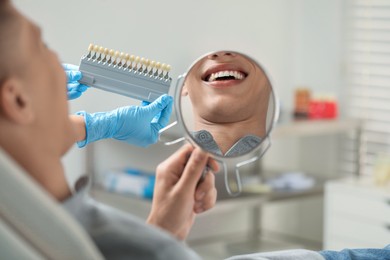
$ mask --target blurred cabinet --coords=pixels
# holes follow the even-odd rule
[[[294,120],[286,118],[277,124],[272,134],[274,145],[269,151],[274,161],[270,163],[264,163],[263,168],[265,179],[278,176],[285,172],[302,172],[308,177],[312,178],[316,181],[312,187],[297,189],[276,190],[271,193],[267,204],[261,206],[262,229],[283,234],[287,237],[302,239],[311,243],[321,250],[323,239],[323,203],[324,187],[327,182],[359,174],[360,145],[361,141],[359,121],[350,119],[326,120]],[[346,168],[345,153],[348,153],[350,160]],[[290,157],[294,159],[286,163]],[[352,146],[346,147],[346,143]],[[282,165],[279,169],[275,167]]]
[[[294,121],[292,118],[287,118],[278,123],[272,135],[272,136],[276,138],[287,137],[293,137],[300,136],[298,137],[317,136],[323,135],[345,133],[349,131],[355,131],[359,130],[360,124],[358,120],[349,119],[327,120],[298,120]]]
[[[325,191],[325,209],[324,242],[324,248],[330,250],[340,250],[344,248],[369,248],[367,247],[381,248],[390,243],[390,186],[382,187],[375,186],[371,179],[365,178],[350,178],[337,181],[332,181],[326,184]]]
[[[316,179],[315,188],[322,187],[327,180],[338,179],[352,175],[360,175],[360,170],[361,146],[362,142],[361,131],[361,124],[359,120],[348,119],[326,120],[294,120],[290,118],[283,118],[277,124],[271,135],[273,145],[261,162],[262,169],[259,171],[264,171],[265,177],[272,177],[281,173],[295,171],[301,172]]]

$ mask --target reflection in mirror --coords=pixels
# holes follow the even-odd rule
[[[270,130],[275,116],[275,103],[273,97],[273,90],[269,79],[262,67],[252,59],[245,55],[230,51],[219,51],[207,55],[196,61],[185,76],[181,90],[180,107],[183,122],[191,137],[199,146],[214,155],[225,157],[236,157],[249,153],[261,144]]]

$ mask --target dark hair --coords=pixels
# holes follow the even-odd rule
[[[2,10],[4,6],[9,4],[9,0],[0,0],[0,12]]]
[[[15,42],[17,39],[17,32],[13,30],[16,18],[15,13],[9,0],[0,0],[0,40],[1,38],[0,45],[0,83],[7,77],[10,72],[9,64],[12,63],[12,55]]]

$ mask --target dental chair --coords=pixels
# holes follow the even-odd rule
[[[0,259],[103,259],[103,257],[93,242],[88,235],[78,223],[57,203],[53,197],[44,190],[22,169],[0,148]]]

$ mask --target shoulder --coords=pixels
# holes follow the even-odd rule
[[[79,194],[64,203],[64,207],[75,217],[88,233],[104,256],[108,259],[191,259],[200,259],[197,255],[183,243],[179,241],[163,230],[146,224],[143,220],[136,217],[94,200],[85,194]]]

